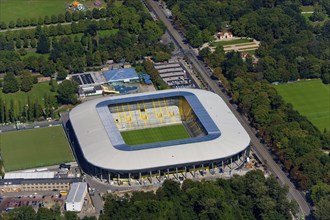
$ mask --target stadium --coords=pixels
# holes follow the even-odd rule
[[[225,103],[218,95],[208,91],[193,89],[175,89],[152,92],[100,98],[83,103],[73,109],[69,115],[71,127],[75,137],[75,148],[79,148],[82,159],[78,159],[79,163],[84,162],[84,171],[103,180],[125,180],[130,181],[134,179],[139,180],[144,177],[161,176],[166,176],[170,174],[186,173],[201,170],[218,168],[222,172],[239,168],[243,165],[249,153],[250,138],[244,129]]]

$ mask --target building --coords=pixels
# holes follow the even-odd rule
[[[55,177],[55,172],[45,171],[47,172],[13,172],[5,173],[4,179],[39,179],[50,179]]]
[[[82,209],[84,203],[84,199],[87,193],[87,183],[83,182],[76,182],[72,184],[67,198],[65,203],[67,212],[68,211],[71,211],[80,212]]]
[[[230,32],[219,32],[218,31],[217,36],[220,40],[227,39],[232,39],[233,38],[233,34]]]
[[[78,148],[84,161],[83,165],[85,171],[103,180],[124,179],[129,182],[133,179],[139,180],[146,176],[164,176],[175,173],[195,172],[196,170],[217,168],[228,171],[239,168],[244,164],[249,153],[250,137],[222,99],[217,95],[209,91],[194,89],[173,89],[144,93],[102,98],[89,101],[79,105],[70,112],[70,122],[75,138],[74,142],[79,144]],[[189,132],[191,138],[137,145],[133,148],[125,143],[120,133],[122,130],[137,129],[148,127],[164,126],[171,123],[182,123]]]
[[[138,75],[135,70],[134,68],[120,68],[122,69],[117,69],[109,70],[104,72],[103,75],[108,83],[117,82],[127,82],[138,81],[139,79]]]
[[[103,94],[103,90],[101,86],[99,85],[95,86],[83,86],[79,87],[78,92],[79,96],[82,97],[93,96],[97,95],[101,95]]]
[[[0,179],[0,188],[1,192],[10,192],[31,191],[43,191],[62,190],[69,190],[70,183],[82,181],[81,180],[81,178],[53,178],[51,179]]]

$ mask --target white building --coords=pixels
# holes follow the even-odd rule
[[[52,172],[46,171],[44,172],[14,172],[6,173],[4,177],[4,179],[51,179],[55,177],[55,172]]]
[[[84,199],[87,193],[87,183],[83,182],[76,182],[72,184],[65,204],[66,204],[66,209],[67,211],[71,211],[80,212],[82,209],[84,203]]]

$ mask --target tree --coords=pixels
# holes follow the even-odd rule
[[[61,13],[59,14],[58,15],[58,19],[57,19],[59,23],[64,23],[65,21],[65,15]]]
[[[51,17],[51,22],[52,24],[56,24],[58,21],[58,17],[57,16],[53,14]]]
[[[23,206],[19,208],[15,208],[12,212],[9,213],[8,219],[13,219],[28,220],[35,219],[36,215],[36,214],[32,206]]]
[[[16,22],[16,27],[22,27],[23,25],[23,23],[21,19],[19,17]]]
[[[3,92],[6,93],[14,93],[18,91],[19,89],[19,85],[17,80],[14,74],[12,73],[8,73],[4,76],[3,87]]]
[[[9,24],[9,28],[14,28],[16,24],[15,23],[14,21],[10,21]]]
[[[68,220],[78,220],[79,219],[77,215],[77,213],[69,211],[66,211],[64,214],[65,219]]]
[[[37,53],[46,54],[44,53],[49,53],[50,49],[50,44],[49,40],[44,33],[42,33],[39,38],[38,40],[37,47]]]
[[[72,17],[71,13],[67,11],[65,14],[65,21],[67,22],[71,22],[72,21]]]
[[[32,48],[36,48],[37,44],[37,40],[34,38],[32,38],[30,42],[30,44]]]
[[[44,18],[44,24],[51,24],[51,20],[49,16],[47,14]]]
[[[76,94],[78,91],[78,85],[76,82],[69,80],[64,80],[58,87],[58,101],[63,104],[75,104],[78,102]]]
[[[33,83],[32,78],[30,73],[26,72],[24,72],[21,77],[21,87],[20,85],[21,91],[26,92],[30,91],[32,89],[33,85]]]

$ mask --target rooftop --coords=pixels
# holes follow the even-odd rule
[[[134,68],[120,68],[122,69],[118,69],[106,71],[103,74],[107,82],[115,82],[129,80],[135,80],[139,79],[138,75],[135,70]]]
[[[84,197],[87,190],[87,183],[85,182],[74,182],[73,184],[72,182],[71,188],[68,195],[66,202],[69,203],[76,203],[82,201]]]

